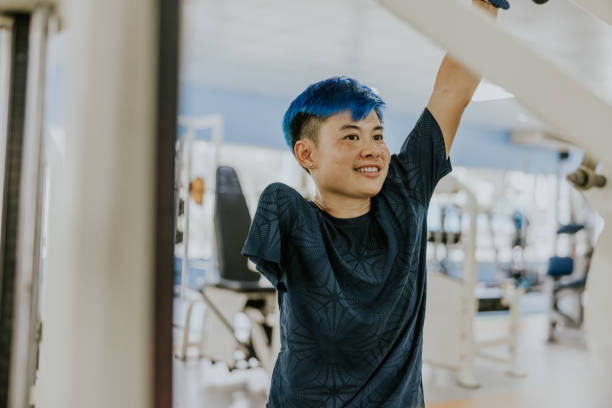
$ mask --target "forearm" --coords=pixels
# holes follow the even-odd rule
[[[474,74],[454,59],[451,55],[447,54],[444,58],[441,65],[436,78],[431,98],[442,100],[449,104],[457,105],[458,108],[464,109],[470,101],[482,77]]]
[[[427,106],[430,111],[440,126],[445,141],[447,156],[449,153],[464,111],[471,99],[480,81],[480,76],[473,73],[450,56],[446,55],[441,65],[437,75],[432,94]],[[473,0],[473,5],[483,9],[494,17],[497,17],[497,8],[489,3],[481,0]]]
[[[469,103],[480,81],[481,77],[474,74],[457,61],[451,56],[448,53],[443,60],[438,72],[432,93],[432,97],[444,96],[444,99],[451,103],[459,104],[463,109]],[[482,9],[495,18],[497,17],[498,9],[487,2],[482,0],[471,0],[474,6]]]

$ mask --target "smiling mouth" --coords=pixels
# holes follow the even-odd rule
[[[380,168],[376,166],[363,166],[365,167],[356,168],[355,171],[359,174],[365,177],[372,178],[378,178],[381,172]]]
[[[362,173],[377,173],[381,170],[377,167],[362,167],[364,168],[360,168],[356,169],[357,172]]]

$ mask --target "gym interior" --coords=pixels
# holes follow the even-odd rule
[[[495,21],[465,0],[429,0],[423,3],[386,0],[283,1],[279,0],[130,0],[54,0],[38,1],[0,0],[0,264],[0,408],[52,407],[263,408],[267,402],[282,333],[278,291],[241,252],[263,191],[270,183],[285,183],[309,201],[317,195],[317,186],[296,160],[283,137],[282,118],[293,98],[313,82],[339,75],[357,78],[385,99],[385,139],[391,153],[397,153],[426,105],[440,64],[446,52],[483,78],[463,116],[450,156],[454,170],[436,186],[427,215],[427,297],[422,349],[422,386],[427,408],[534,407],[612,407],[612,232],[612,136],[612,4],[602,0],[512,1]],[[351,407],[338,399],[325,406]]]

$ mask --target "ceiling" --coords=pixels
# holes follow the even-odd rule
[[[183,17],[181,83],[188,85],[202,85],[228,90],[291,99],[311,83],[333,75],[346,75],[354,77],[378,90],[391,111],[417,116],[427,101],[444,51],[397,19],[372,0],[223,0],[183,0]],[[580,78],[586,84],[612,100],[612,27],[566,0],[553,0],[541,6],[526,0],[510,0],[511,9],[500,13],[499,24]],[[464,123],[495,129],[548,129],[513,99],[494,101],[472,103],[464,117]]]

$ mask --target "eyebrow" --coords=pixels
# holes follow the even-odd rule
[[[346,124],[340,128],[340,132],[341,131],[349,129],[361,130],[362,129],[358,126],[356,125]],[[374,131],[379,130],[383,130],[383,126],[380,125],[373,128]]]

